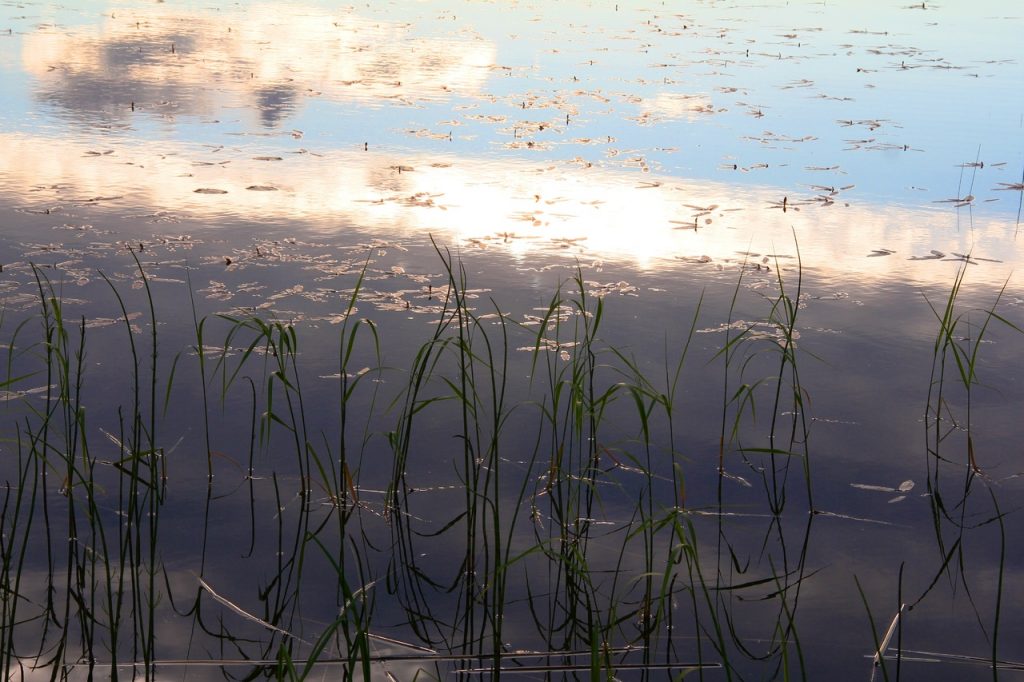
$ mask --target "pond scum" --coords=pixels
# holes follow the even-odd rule
[[[55,285],[38,269],[39,314],[8,331],[3,486],[0,495],[2,542],[0,658],[5,679],[191,678],[489,679],[514,673],[514,679],[814,679],[809,653],[823,641],[797,628],[802,592],[817,572],[807,561],[812,526],[824,511],[814,503],[814,469],[796,339],[801,283],[778,280],[758,323],[736,322],[730,309],[725,341],[713,359],[721,373],[721,418],[699,438],[716,445],[716,505],[688,506],[686,481],[694,459],[683,446],[681,397],[690,346],[702,312],[699,304],[683,338],[669,344],[656,377],[628,352],[602,343],[603,301],[587,294],[581,274],[561,287],[533,327],[513,322],[498,306],[468,299],[465,272],[445,249],[437,249],[450,279],[436,325],[404,371],[384,366],[387,338],[356,310],[362,277],[349,299],[337,339],[337,388],[332,405],[310,397],[296,328],[248,315],[193,318],[193,347],[173,354],[159,343],[157,310],[140,264],[149,313],[138,328],[112,283],[123,321],[122,356],[131,368],[130,392],[108,411],[117,423],[95,424],[85,402],[88,383],[105,381],[87,372],[88,324],[66,318]],[[958,661],[997,671],[1017,667],[999,656],[1005,542],[1004,513],[975,461],[970,412],[980,343],[990,324],[1014,326],[991,306],[971,333],[957,299],[964,265],[946,302],[932,305],[937,319],[932,377],[925,404],[929,496],[939,557],[924,591],[901,593],[886,613],[873,612],[858,583],[848,587],[863,616],[863,631],[842,634],[863,651],[863,675],[897,679],[904,661],[901,622],[942,583],[964,581],[965,538],[977,527],[998,527],[1000,556],[996,604],[971,603],[991,646],[990,657]],[[231,412],[250,432],[231,436],[250,456],[237,467],[241,556],[223,560],[215,515],[218,417]],[[186,410],[200,441],[191,460],[164,422],[171,405]],[[752,541],[727,520],[743,514],[765,518],[756,567],[736,547]],[[529,376],[510,371],[510,354],[523,337],[530,347]],[[183,557],[165,538],[184,522],[196,550]],[[177,519],[183,494],[199,500],[188,520]],[[188,375],[201,386],[194,398],[176,398]],[[17,393],[29,378],[46,386],[42,393]],[[185,469],[194,470],[187,493],[174,490]],[[722,483],[741,481],[742,506]]]

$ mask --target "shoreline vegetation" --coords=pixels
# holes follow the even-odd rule
[[[588,293],[581,272],[558,287],[536,319],[515,322],[494,299],[477,298],[461,262],[444,247],[434,245],[449,282],[434,292],[441,307],[434,326],[406,366],[390,366],[389,337],[357,308],[364,277],[358,276],[338,327],[330,396],[303,362],[303,334],[295,326],[247,314],[200,317],[193,297],[189,348],[167,347],[145,269],[136,255],[146,312],[132,316],[116,283],[107,280],[120,317],[119,367],[97,369],[88,359],[93,340],[88,320],[66,318],[59,286],[37,268],[38,314],[2,323],[6,342],[0,506],[0,666],[6,679],[162,678],[164,669],[192,679],[305,679],[324,673],[342,679],[683,679],[810,679],[834,642],[859,652],[865,679],[898,679],[910,664],[960,665],[985,677],[1024,667],[1004,656],[1009,520],[1016,511],[978,459],[975,400],[985,339],[997,328],[1015,336],[1023,331],[999,311],[1002,290],[986,309],[967,309],[959,299],[967,264],[962,265],[945,301],[926,301],[936,316],[931,375],[921,387],[922,461],[934,552],[925,572],[891,566],[888,602],[853,573],[842,596],[823,596],[814,579],[827,567],[812,547],[839,514],[820,492],[811,424],[813,395],[800,380],[803,363],[823,361],[800,346],[801,266],[779,268],[756,323],[735,314],[745,270],[740,271],[719,345],[708,362],[721,383],[699,391],[718,406],[718,419],[695,428],[687,419],[694,338],[706,315],[704,299],[664,342],[663,358],[642,358],[602,340],[607,313],[603,300]],[[989,647],[982,655],[917,650],[903,640],[919,613],[952,599],[969,602],[964,628],[980,630]],[[841,598],[860,619],[860,629],[826,636],[804,625],[803,613]],[[995,572],[985,584],[974,570],[980,551]],[[910,479],[888,491],[904,496],[916,487]]]

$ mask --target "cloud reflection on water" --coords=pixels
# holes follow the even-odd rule
[[[870,33],[860,27],[863,8],[850,4],[838,16],[832,5],[816,7],[824,25],[772,36],[765,27],[790,20],[779,6],[726,8],[711,4],[695,29],[690,18],[655,14],[613,20],[610,4],[587,8],[588,30],[560,33],[549,12],[575,13],[583,3],[553,3],[525,8],[541,20],[524,20],[544,35],[505,43],[483,40],[474,33],[339,14],[310,7],[246,6],[244,11],[121,7],[92,27],[42,27],[22,38],[22,65],[41,101],[57,105],[58,118],[94,125],[54,125],[52,112],[38,111],[31,132],[0,134],[0,191],[4,204],[33,208],[62,206],[54,222],[91,220],[100,226],[107,216],[123,232],[106,236],[105,228],[85,239],[125,239],[127,231],[155,229],[131,214],[137,208],[184,215],[217,230],[217,224],[252,225],[256,234],[264,223],[325,237],[324,252],[367,236],[423,242],[429,232],[468,251],[477,249],[511,253],[524,267],[574,259],[615,260],[653,271],[686,261],[689,268],[733,268],[744,259],[775,268],[774,255],[793,258],[795,234],[807,273],[852,285],[882,287],[903,282],[947,289],[963,261],[954,254],[974,252],[971,280],[999,285],[1019,260],[1015,225],[1006,212],[997,217],[980,190],[973,206],[930,203],[951,193],[922,198],[903,191],[916,206],[871,203],[862,190],[886,164],[873,160],[847,176],[825,171],[842,161],[844,170],[867,151],[896,154],[893,144],[928,138],[927,119],[888,97],[915,69],[944,84],[925,91],[971,101],[970,75],[952,70],[970,62],[963,54],[929,66],[932,30],[921,47],[888,43],[906,41],[875,17]],[[896,305],[826,311],[828,321],[842,320],[843,344],[823,343],[832,366],[814,404],[821,413],[851,419],[844,435],[822,435],[823,472],[846,479],[870,454],[873,469],[901,471],[910,450],[878,434],[903,433],[919,414],[888,407],[907,393],[912,374],[902,338],[930,340],[933,321],[923,305],[917,318]],[[822,618],[851,622],[862,616],[859,600],[851,599],[848,571],[857,571],[872,595],[891,588],[896,558],[933,556],[916,569],[927,585],[935,565],[923,502],[876,508],[849,491],[829,498],[826,511],[862,513],[901,519],[912,512],[923,517],[914,530],[885,526],[885,534],[848,532],[854,519],[828,518],[815,541],[814,565],[841,566],[808,584],[805,600],[829,608]],[[369,147],[339,141],[345,124],[338,122],[360,104],[375,109],[352,121],[362,131],[400,125],[417,136]],[[153,133],[150,115],[248,118],[238,131],[176,127],[177,142]],[[708,151],[711,169],[723,160],[732,178],[741,176],[739,168],[766,170],[760,185],[691,178],[692,159],[702,143]],[[300,153],[285,127],[310,100],[321,99],[338,105],[317,121],[323,132],[306,136]],[[929,166],[950,187],[973,173],[924,155],[895,185],[920,184],[920,170]],[[269,304],[296,294],[296,268],[260,273]],[[669,309],[665,299],[678,298],[678,288],[649,297],[646,309],[629,302],[629,312],[663,326]],[[204,256],[217,274],[198,294],[242,285],[223,258]],[[620,30],[639,31],[597,66],[576,49],[623,38]],[[91,269],[93,255],[60,253],[54,273]],[[655,145],[670,143],[683,151],[669,173],[659,173]],[[449,112],[426,107],[414,115],[407,105],[388,112],[403,121],[380,123],[388,104],[423,105],[456,100]],[[304,300],[335,307],[341,274]],[[590,154],[583,139],[608,140],[622,150],[596,148],[589,158],[570,161],[541,153]],[[510,20],[512,4],[494,10],[495,36],[525,27]],[[438,139],[430,126],[487,131],[474,146],[468,136]],[[647,40],[684,52],[678,64],[647,56]],[[433,3],[400,3],[381,15],[411,15]],[[195,590],[190,574],[169,570],[175,591]],[[968,33],[956,16],[938,14],[954,38]],[[877,143],[851,143],[856,149],[836,151],[836,140],[876,135]],[[491,80],[499,43],[510,78]],[[400,314],[416,294],[411,288],[388,300]],[[183,649],[183,630],[176,636],[160,631],[165,650]],[[569,53],[559,63],[538,48],[556,42]],[[977,141],[970,132],[956,161],[973,159]],[[1001,64],[972,65],[971,72],[1016,74]],[[146,248],[146,257],[158,259],[172,249]],[[785,173],[820,186],[786,184]],[[444,540],[431,537],[435,556],[444,554]],[[49,239],[47,216],[33,222]],[[919,19],[905,7],[903,29]],[[508,157],[505,142],[530,159]],[[98,127],[126,128],[130,133],[97,132]],[[641,128],[653,130],[649,141],[635,134]],[[886,347],[871,346],[872,335],[886,340]],[[479,103],[477,114],[454,113]],[[676,128],[656,128],[664,120],[680,123]],[[727,110],[743,123],[730,128]],[[601,20],[617,32],[599,34]],[[707,403],[707,389],[700,388],[697,403]],[[310,362],[315,344],[306,346],[304,361]],[[411,281],[388,279],[393,290]],[[893,555],[883,543],[891,542],[902,551]],[[839,323],[814,330],[829,335]]]
[[[807,268],[838,279],[900,280],[943,285],[950,281],[960,253],[1008,262],[979,261],[972,278],[1001,283],[1016,260],[1015,225],[980,202],[958,209],[924,200],[916,207],[867,203],[857,193],[823,185],[856,183],[858,178],[811,172],[823,186],[781,187],[691,179],[684,173],[653,176],[643,151],[605,149],[620,167],[582,160],[496,158],[478,149],[458,157],[434,153],[330,148],[332,140],[306,139],[314,155],[251,145],[260,135],[275,134],[312,98],[377,106],[471,97],[487,100],[503,87],[489,80],[497,65],[499,45],[459,23],[426,25],[449,17],[442,11],[384,19],[345,10],[257,4],[238,10],[125,6],[99,16],[97,22],[69,28],[43,24],[22,37],[22,67],[34,80],[34,93],[77,121],[112,127],[144,126],[132,109],[171,120],[180,115],[232,117],[240,109],[257,125],[237,147],[222,135],[208,148],[182,142],[101,140],[72,126],[39,133],[2,135],[9,152],[0,163],[7,178],[0,189],[20,195],[32,187],[61,186],[51,200],[126,195],[127,202],[213,219],[222,216],[308,222],[313,230],[359,229],[381,235],[444,233],[468,246],[502,248],[520,256],[550,251],[600,259],[623,258],[650,269],[681,258],[714,266],[743,259],[739,252],[795,255],[794,232]],[[720,106],[711,95],[686,92],[667,80],[652,97],[640,85],[616,96],[636,109],[629,126],[676,121],[698,129]],[[560,114],[536,128],[499,116],[506,145],[542,154],[554,144],[586,147],[583,137],[552,143],[539,137]],[[437,148],[436,135],[425,128],[416,148]],[[552,105],[576,115],[575,103],[555,97]],[[589,17],[600,25],[613,19],[604,10]],[[352,123],[376,129],[377,123],[363,119]],[[792,164],[772,162],[773,174]],[[740,106],[723,95],[725,107]],[[762,110],[746,103],[748,115]]]
[[[296,229],[338,235],[351,231],[387,238],[433,233],[449,236],[468,248],[499,248],[520,256],[561,253],[576,257],[628,260],[643,268],[656,269],[682,259],[713,266],[738,263],[748,251],[757,262],[775,255],[796,256],[795,233],[805,268],[827,277],[868,283],[895,280],[946,285],[962,261],[956,254],[972,254],[978,259],[970,278],[1000,284],[1018,262],[1013,223],[971,215],[971,207],[926,209],[845,201],[846,192],[809,191],[803,196],[784,195],[784,190],[768,186],[745,187],[570,164],[539,164],[515,160],[460,158],[419,153],[400,156],[360,150],[258,156],[239,150],[170,144],[98,147],[77,141],[8,134],[0,137],[8,153],[0,161],[6,191],[30,188],[33,201],[62,202],[118,197],[117,201],[135,206],[183,213],[214,223],[220,217],[294,223]]]
[[[50,26],[23,37],[22,68],[37,80],[37,96],[86,121],[107,117],[125,120],[134,108],[166,115],[182,114],[209,115],[231,105],[255,109],[263,126],[279,125],[307,97],[326,96],[330,99],[378,104],[389,101],[413,102],[479,92],[486,80],[497,54],[494,45],[476,37],[444,38],[416,35],[409,24],[371,20],[345,11],[335,13],[309,7],[282,12],[275,5],[255,5],[238,14],[210,9],[185,12],[160,8],[123,8],[105,15],[97,24],[65,29]]]

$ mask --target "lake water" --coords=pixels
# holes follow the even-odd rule
[[[1019,501],[1024,490],[1024,292],[1019,275],[1024,163],[1024,11],[1009,2],[563,2],[212,3],[150,2],[0,3],[0,299],[2,303],[3,663],[8,678],[137,676],[155,679],[253,678],[295,676],[414,679],[584,679],[696,679],[987,679],[1024,670],[1024,551]]]

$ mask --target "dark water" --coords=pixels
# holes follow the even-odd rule
[[[40,490],[22,569],[13,568],[26,518],[4,515],[5,595],[6,658],[11,677],[87,676],[89,654],[107,676],[111,619],[102,585],[67,590],[68,551],[93,580],[134,547],[155,579],[125,593],[153,595],[152,622],[124,603],[117,661],[144,660],[138,641],[155,640],[155,677],[199,679],[269,675],[283,641],[299,662],[346,604],[334,562],[346,557],[346,578],[369,602],[373,678],[446,677],[494,658],[449,663],[435,656],[466,652],[465,640],[493,631],[490,580],[463,565],[467,550],[486,566],[493,537],[467,535],[467,470],[489,481],[478,498],[496,502],[510,558],[500,637],[509,667],[567,662],[524,652],[577,651],[588,675],[588,637],[558,627],[573,582],[541,550],[567,546],[558,536],[554,457],[598,452],[597,478],[565,476],[566,506],[586,528],[588,587],[608,647],[649,646],[616,655],[620,679],[672,679],[654,664],[728,663],[702,672],[709,678],[883,679],[871,660],[901,604],[908,605],[886,653],[889,679],[981,679],[1018,673],[1024,659],[1020,529],[1023,302],[1019,280],[1024,80],[1018,41],[1024,19],[1012,4],[760,4],[399,2],[341,9],[329,5],[158,3],[4,4],[0,10],[0,288],[7,373],[2,470],[13,491],[42,412],[55,409]],[[416,354],[445,317],[446,257],[465,272],[466,294],[507,380],[498,464],[466,449],[462,410],[451,399],[424,406],[410,435],[401,506],[388,503],[404,396]],[[302,403],[286,406],[323,462],[340,463],[339,348],[357,320],[365,320],[345,371],[360,379],[344,419],[351,480],[335,471],[333,492],[287,428],[261,420],[277,359],[258,344],[235,376],[251,338],[217,315],[295,325]],[[126,527],[123,489],[136,376],[167,480],[155,543],[116,547]],[[614,394],[594,431],[565,405],[561,430],[545,422],[550,378],[588,361],[572,336],[588,319],[571,306],[582,295],[591,314],[603,303],[591,385]],[[41,332],[41,294],[58,298],[75,347],[85,322],[81,433],[59,420]],[[104,556],[94,533],[68,544],[73,508],[61,470],[68,453],[96,458],[96,516],[111,538]],[[656,395],[675,385],[673,418],[652,408],[645,432],[629,387],[645,385]],[[645,579],[669,577],[654,633],[642,636]],[[457,355],[443,355],[421,397],[452,397]],[[537,350],[539,323],[559,289],[566,301],[554,345]],[[940,317],[961,276],[949,339],[963,355],[942,344]],[[195,321],[204,319],[206,388],[200,378]],[[158,337],[157,389],[147,387],[153,329]],[[780,330],[787,300],[797,316],[790,345]],[[346,493],[351,514],[340,532],[336,495]],[[977,369],[967,390],[955,357]],[[333,641],[322,658],[344,657],[345,641]],[[324,663],[312,672],[328,680],[343,670]],[[778,351],[795,349],[797,376]],[[492,652],[490,638],[467,651]]]

